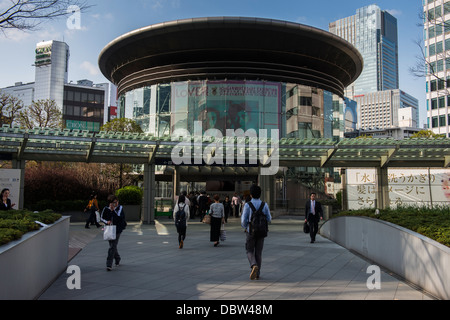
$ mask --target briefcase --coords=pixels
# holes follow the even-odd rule
[[[307,222],[305,222],[303,226],[303,229],[304,233],[309,233],[310,231],[309,223]]]

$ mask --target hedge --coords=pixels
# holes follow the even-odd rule
[[[125,205],[141,205],[142,201],[143,194],[143,190],[140,188],[136,186],[126,186],[116,191],[116,196],[118,199],[120,204]]]
[[[39,229],[42,227],[34,221],[37,221],[46,224],[52,224],[63,216],[50,210],[39,212],[33,212],[26,210],[9,210],[9,211],[0,211],[0,245],[6,244],[12,241],[20,239],[25,233]]]

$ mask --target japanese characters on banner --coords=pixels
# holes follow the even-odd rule
[[[450,169],[431,169],[388,168],[388,186],[390,203],[391,209],[400,206],[439,206],[450,205]],[[364,169],[347,169],[347,191],[349,210],[355,210],[365,208],[375,208],[377,197],[377,180],[376,169],[362,168]]]

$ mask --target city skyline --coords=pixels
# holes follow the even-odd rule
[[[423,28],[419,26],[422,3],[418,0],[412,5],[411,0],[385,1],[335,1],[323,0],[312,3],[308,1],[280,1],[276,2],[251,0],[222,2],[216,1],[194,0],[188,2],[180,0],[138,0],[131,2],[96,0],[91,2],[94,6],[81,15],[79,28],[68,28],[66,19],[51,21],[41,25],[40,30],[28,33],[15,30],[0,35],[0,47],[4,49],[0,53],[0,87],[12,86],[17,82],[34,82],[34,52],[37,42],[52,40],[65,41],[70,47],[69,81],[88,79],[98,83],[107,81],[100,72],[97,63],[100,52],[107,44],[123,34],[145,26],[166,21],[206,16],[247,16],[291,21],[308,25],[327,31],[330,22],[355,14],[357,9],[374,3],[398,19],[400,88],[413,95],[420,101],[420,127],[426,120],[426,107],[425,78],[415,78],[408,70],[416,64],[416,57],[421,55],[420,48],[413,42],[422,38]],[[1,10],[9,1],[0,1]]]

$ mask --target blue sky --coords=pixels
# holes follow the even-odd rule
[[[34,52],[36,43],[45,40],[64,40],[70,47],[71,54],[69,69],[69,80],[89,79],[97,83],[107,81],[100,73],[97,62],[100,52],[109,42],[127,32],[156,23],[179,19],[209,16],[244,16],[277,19],[291,21],[313,26],[328,31],[328,23],[356,13],[356,9],[370,4],[376,4],[382,9],[390,12],[398,19],[399,38],[400,88],[420,100],[421,124],[425,121],[425,79],[414,78],[409,72],[409,67],[414,66],[420,51],[414,41],[422,38],[422,28],[418,26],[422,0],[391,0],[387,1],[345,0],[341,1],[333,0],[184,0],[90,0],[89,4],[95,5],[81,16],[80,30],[71,30],[67,28],[65,19],[52,21],[41,25],[39,30],[29,33],[14,31],[0,35],[0,88],[13,85],[20,81],[25,83],[34,81]],[[0,0],[0,9],[8,0]]]

